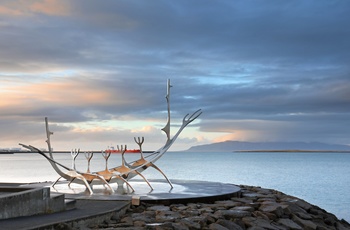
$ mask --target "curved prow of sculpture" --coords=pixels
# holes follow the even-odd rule
[[[31,151],[31,152],[35,152],[38,153],[43,156],[50,162],[58,165],[67,170],[74,170],[72,169],[71,169],[64,165],[47,156],[46,155],[46,154],[42,152],[42,151],[35,147],[30,145],[26,145],[21,143],[18,144],[25,148]]]
[[[64,175],[61,177],[65,178],[71,182],[75,179],[79,179],[80,180],[84,183],[90,194],[93,194],[92,188],[89,184],[92,180],[97,179],[101,180],[104,184],[106,184],[113,194],[115,192],[114,191],[104,178],[99,175],[86,173],[81,173],[62,164],[47,156],[47,155],[37,148],[33,146],[29,145],[25,145],[20,143],[21,146],[28,149],[32,152],[34,152],[38,153],[44,157],[51,163],[58,165],[68,171],[68,174],[62,172]],[[57,182],[60,178],[59,179],[53,184],[57,183]]]

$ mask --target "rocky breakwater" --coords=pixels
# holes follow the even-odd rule
[[[257,187],[245,186],[241,186],[243,195],[239,198],[231,198],[230,200],[218,201],[214,203],[198,203],[178,204],[172,204],[168,206],[147,204],[143,203],[139,206],[133,206],[120,218],[113,218],[109,221],[101,225],[92,227],[96,229],[159,229],[176,229],[180,230],[193,229],[212,229],[219,230],[232,229],[237,230],[252,229],[256,230],[265,229],[291,229],[300,230],[305,229],[324,230],[337,229],[341,230],[346,229],[350,229],[350,224],[344,220],[340,220],[334,215],[318,207],[298,198],[284,194],[279,191]]]

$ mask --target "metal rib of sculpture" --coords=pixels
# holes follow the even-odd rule
[[[147,160],[146,159],[143,154],[142,145],[144,141],[144,137],[141,138],[141,140],[139,136],[137,140],[134,136],[135,143],[136,142],[139,146],[141,157],[141,158],[135,161],[134,161],[130,164],[126,163],[128,167],[133,169],[136,168],[137,168],[142,165],[145,171],[145,168],[152,167],[161,173],[167,181],[171,187],[172,189],[173,187],[173,185],[161,169],[154,164],[154,163]],[[152,189],[153,189],[151,185],[148,183]],[[123,160],[125,162],[126,162],[124,158]],[[136,172],[138,172],[137,170]]]
[[[93,156],[93,152],[85,152],[85,158],[86,158],[88,163],[87,166],[87,173],[90,173],[90,162]]]
[[[134,138],[135,142],[139,145],[141,154],[141,159],[128,163],[125,161],[124,154],[126,150],[126,146],[121,148],[122,152],[122,165],[108,169],[107,165],[108,157],[105,157],[106,161],[106,166],[105,170],[96,172],[90,172],[89,166],[87,173],[80,172],[75,169],[75,159],[72,152],[73,160],[73,169],[63,165],[55,160],[52,153],[50,136],[54,134],[49,129],[48,120],[46,117],[45,119],[47,140],[46,140],[49,151],[49,156],[48,156],[36,147],[29,145],[19,144],[31,151],[36,152],[45,157],[49,162],[53,168],[60,176],[60,177],[53,185],[62,177],[68,181],[85,185],[89,192],[93,195],[92,184],[96,183],[101,184],[106,184],[113,194],[114,191],[110,185],[111,183],[116,182],[122,187],[125,182],[134,192],[134,190],[128,181],[137,175],[140,175],[149,186],[153,189],[149,182],[142,174],[143,171],[150,167],[154,168],[161,173],[172,187],[174,187],[166,176],[154,163],[163,156],[165,152],[169,149],[186,126],[199,117],[202,113],[200,109],[196,111],[191,115],[187,114],[182,121],[182,125],[172,138],[170,136],[170,86],[170,80],[167,81],[167,93],[166,97],[168,114],[166,126],[161,130],[164,131],[167,137],[165,145],[145,157],[142,150],[142,145],[144,141],[144,138]],[[68,171],[64,173],[59,167],[59,166]]]
[[[118,149],[121,153],[122,157],[122,165],[114,168],[111,168],[110,171],[115,172],[122,174],[124,179],[128,180],[128,178],[130,175],[134,175],[130,177],[133,177],[137,175],[138,175],[148,184],[152,191],[153,189],[153,188],[147,179],[139,172],[131,167],[129,167],[129,165],[126,161],[124,155],[126,151],[126,144],[124,149],[121,145],[121,149],[120,150],[118,145],[117,147]]]

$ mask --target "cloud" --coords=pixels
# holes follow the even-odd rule
[[[0,15],[5,15],[15,17],[25,17],[32,16],[37,13],[42,14],[53,16],[65,16],[69,14],[70,10],[69,1],[63,0],[60,1],[56,0],[28,0],[30,1],[22,0],[18,0],[10,1],[6,0],[2,2],[2,6],[0,6]]]
[[[131,139],[135,131],[156,138],[166,119],[165,88],[166,79],[172,78],[171,98],[172,120],[177,128],[183,116],[201,107],[204,112],[199,121],[183,134],[179,144],[187,146],[230,138],[238,140],[312,140],[341,143],[349,143],[348,138],[349,93],[350,31],[344,24],[349,18],[347,2],[312,1],[308,2],[280,1],[234,1],[202,1],[200,8],[195,1],[154,1],[145,3],[141,1],[78,1],[5,1],[0,8],[0,119],[4,121],[0,127],[8,131],[10,126],[31,130],[39,135],[43,117],[48,116],[52,122],[67,129],[63,135],[75,139],[69,136],[81,128],[80,134],[86,136],[85,142],[94,135],[106,140],[111,129],[119,136],[119,130],[126,130]],[[108,129],[105,124],[109,124],[114,128]],[[93,129],[92,124],[102,129]]]
[[[69,1],[53,0],[42,0],[40,1],[33,1],[31,5],[29,5],[29,9],[33,12],[38,13],[42,13],[48,15],[53,15],[64,16],[69,14],[70,12]]]

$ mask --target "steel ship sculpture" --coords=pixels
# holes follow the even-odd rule
[[[168,150],[173,144],[185,127],[199,117],[202,113],[201,109],[194,112],[183,117],[182,124],[176,133],[171,138],[170,128],[171,124],[170,101],[170,80],[167,80],[167,87],[166,99],[167,107],[167,124],[161,129],[166,134],[167,138],[165,144],[157,150],[145,156],[141,146],[144,142],[144,137],[135,137],[134,140],[139,147],[140,151],[140,159],[131,162],[127,162],[124,157],[124,153],[128,150],[126,145],[117,146],[122,155],[122,164],[118,166],[110,168],[108,166],[108,162],[111,152],[109,151],[102,151],[102,154],[105,159],[105,169],[101,171],[91,172],[90,169],[90,161],[94,153],[90,152],[85,153],[85,156],[88,161],[88,169],[86,172],[78,171],[75,167],[75,160],[81,150],[74,150],[71,153],[73,159],[72,168],[57,162],[54,158],[51,145],[51,135],[53,135],[49,128],[48,118],[45,118],[46,132],[46,141],[48,149],[48,155],[38,148],[31,145],[19,144],[32,152],[38,153],[47,159],[53,168],[60,176],[53,184],[54,187],[61,178],[69,181],[69,185],[72,183],[84,184],[89,193],[93,195],[93,184],[103,184],[113,193],[115,192],[110,184],[117,183],[119,188],[124,189],[124,184],[131,189],[131,193],[135,191],[128,181],[136,176],[140,176],[153,191],[153,188],[148,180],[144,176],[142,172],[151,167],[160,172],[164,177],[172,189],[173,187],[171,182],[160,168],[155,164]]]

